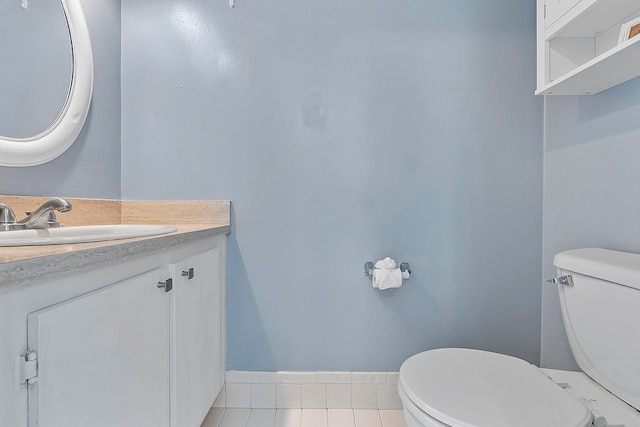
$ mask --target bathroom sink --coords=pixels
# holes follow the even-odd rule
[[[175,227],[160,225],[122,224],[111,225],[75,226],[57,228],[18,230],[0,232],[0,246],[21,246],[48,245],[105,241],[159,235],[177,231]]]

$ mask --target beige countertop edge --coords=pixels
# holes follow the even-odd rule
[[[81,243],[62,245],[6,247],[0,247],[0,290],[22,285],[60,275],[126,260],[132,257],[140,256],[224,234],[231,233],[231,225],[207,225],[176,225],[177,231],[169,234],[138,238],[117,240],[104,242]]]

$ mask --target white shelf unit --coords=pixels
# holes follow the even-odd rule
[[[622,24],[640,16],[640,0],[538,0],[538,68],[537,95],[585,95],[594,94],[631,79],[640,76],[640,35],[618,45],[619,32]]]

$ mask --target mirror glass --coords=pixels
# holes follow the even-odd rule
[[[42,133],[54,123],[64,108],[69,92],[73,69],[71,41],[66,18],[62,3],[57,0],[36,1],[2,0],[0,4],[0,57],[2,61],[0,68],[0,135],[13,138],[25,138]]]
[[[3,128],[0,124],[0,166],[23,167],[38,165],[53,160],[69,148],[81,132],[89,111],[93,87],[93,61],[89,30],[80,0],[33,0],[34,4],[61,5],[67,26],[66,32],[60,20],[60,10],[43,10],[40,19],[35,11],[28,19],[34,20],[37,24],[20,28],[22,23],[15,13],[4,13],[0,8],[0,16],[6,17],[17,25],[3,23],[12,29],[0,40],[2,59],[1,68],[7,66],[7,75],[0,78],[7,83],[3,90],[11,91],[22,82],[22,92],[2,101],[0,115],[9,117]],[[34,9],[29,6],[30,0],[20,0],[20,6],[30,15]],[[30,52],[27,59],[6,59],[15,57],[23,51]],[[0,0],[3,6],[17,4],[17,0]],[[49,35],[49,25],[54,25],[54,31],[59,36]],[[17,67],[10,68],[8,62],[18,61]],[[6,134],[19,134],[28,136],[11,136]],[[0,91],[0,99],[6,95]],[[53,121],[43,117],[54,117]],[[60,49],[66,43],[67,48]],[[44,108],[45,103],[51,107]],[[69,78],[69,62],[71,70]]]

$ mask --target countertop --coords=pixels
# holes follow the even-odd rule
[[[46,279],[53,276],[117,262],[133,257],[160,251],[231,232],[231,225],[221,225],[217,226],[209,225],[187,225],[183,226],[175,225],[178,230],[169,234],[139,238],[126,239],[101,242],[38,246],[0,247],[0,290],[33,282]]]
[[[73,215],[65,214],[58,215],[60,222],[67,226],[127,223],[138,224],[157,224],[176,226],[177,231],[168,234],[145,237],[98,242],[56,245],[0,247],[0,291],[6,289],[63,274],[109,264],[191,243],[231,232],[230,209],[230,201],[122,201],[91,199],[66,199],[73,204]],[[23,196],[0,196],[0,202],[10,204],[17,213],[22,210],[32,210],[43,202],[46,198]]]

